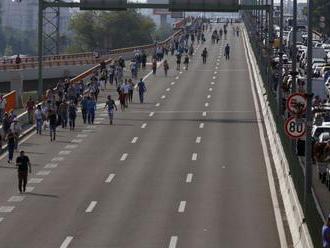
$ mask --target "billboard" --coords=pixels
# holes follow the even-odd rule
[[[239,9],[239,0],[169,0],[170,8],[168,9],[175,11],[203,11],[222,12],[237,12]]]
[[[180,11],[181,12],[171,12],[171,18],[184,18],[184,12]]]
[[[167,9],[153,9],[153,14],[156,15],[169,15],[172,13]]]

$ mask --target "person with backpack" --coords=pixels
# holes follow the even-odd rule
[[[138,86],[139,96],[139,98],[141,105],[144,101],[144,93],[146,92],[146,88],[145,83],[144,83],[142,78],[141,78],[137,86]]]
[[[77,110],[76,106],[73,101],[71,101],[68,108],[69,123],[70,131],[75,129],[75,123]]]
[[[113,113],[115,108],[116,112],[118,110],[114,100],[111,97],[111,95],[108,95],[107,100],[105,106],[106,109],[107,107],[108,112],[110,125],[114,124],[113,123],[113,118],[114,114]]]

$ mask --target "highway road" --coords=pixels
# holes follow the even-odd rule
[[[138,104],[137,94],[126,112],[115,112],[114,126],[109,126],[106,111],[98,110],[95,125],[84,125],[79,121],[77,130],[73,132],[60,129],[57,141],[51,144],[47,135],[28,137],[20,146],[32,160],[33,172],[30,176],[28,193],[18,195],[16,183],[16,169],[8,166],[5,158],[0,161],[0,248],[156,248],[160,247],[179,248],[257,247],[277,248],[281,247],[267,175],[264,157],[258,129],[259,120],[256,115],[242,38],[234,37],[229,31],[228,40],[232,48],[231,60],[225,62],[223,54],[225,42],[213,46],[209,40],[198,49],[188,71],[176,72],[173,58],[169,59],[171,69],[167,78],[160,69],[155,76],[151,75],[146,79],[147,87],[146,104]],[[209,53],[207,64],[203,66],[200,54],[204,47],[208,47]]]

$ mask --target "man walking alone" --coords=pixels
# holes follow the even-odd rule
[[[21,150],[19,158],[18,156],[16,160],[16,165],[18,169],[18,188],[20,193],[25,192],[26,188],[27,180],[28,176],[28,172],[31,173],[31,164],[29,159],[27,155],[26,157],[23,150],[22,152]]]

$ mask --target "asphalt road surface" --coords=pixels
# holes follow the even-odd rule
[[[51,144],[47,135],[29,137],[19,148],[25,150],[33,165],[33,173],[29,176],[28,193],[22,194],[17,193],[17,178],[15,169],[8,166],[5,157],[0,162],[0,248],[158,248],[162,247],[179,248],[257,247],[278,248],[280,244],[261,145],[242,38],[234,37],[230,28],[228,40],[212,46],[209,40],[198,49],[188,71],[176,72],[173,58],[169,58],[170,68],[169,76],[165,77],[161,66],[156,76],[150,75],[146,80],[148,89],[145,104],[138,104],[137,94],[126,112],[115,112],[114,126],[109,126],[106,111],[98,110],[95,126],[82,125],[80,116],[77,129],[73,132],[59,128],[57,141]],[[227,41],[231,46],[231,59],[227,62],[222,54]],[[204,47],[208,47],[209,53],[207,64],[203,66],[200,55]]]

